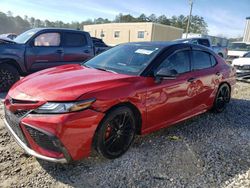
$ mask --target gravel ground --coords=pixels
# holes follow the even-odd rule
[[[65,165],[55,164],[36,160],[35,158],[25,155],[5,130],[2,119],[3,117],[3,105],[0,106],[0,187],[144,187],[234,187],[250,187],[250,84],[244,83],[238,83],[231,102],[225,112],[218,114],[214,114],[209,112],[189,120],[167,129],[163,129],[155,133],[145,136],[136,138],[135,142],[127,153],[120,158],[115,160],[106,160],[94,155],[75,164]]]

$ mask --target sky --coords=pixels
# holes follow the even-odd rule
[[[146,15],[155,14],[158,16],[164,14],[168,17],[181,14],[185,15],[189,15],[189,0],[70,0],[41,0],[43,1],[35,0],[0,0],[0,11],[3,12],[11,11],[14,16],[21,15],[23,18],[25,14],[29,17],[34,17],[43,20],[47,19],[51,21],[61,20],[65,22],[78,21],[83,21],[87,19],[92,19],[100,17],[112,20],[120,13],[126,14],[130,14],[134,16],[138,16],[142,13],[145,13]],[[250,0],[194,0],[193,11],[193,15],[203,16],[208,25],[209,35],[218,35],[228,37],[239,37],[243,35],[246,19],[246,17],[250,17]]]

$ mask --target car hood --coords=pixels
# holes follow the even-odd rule
[[[134,76],[119,74],[93,69],[87,68],[83,66],[79,65],[65,65],[44,70],[33,74],[24,78],[15,84],[11,89],[8,94],[10,97],[19,100],[47,101],[71,101],[75,100],[84,94],[107,87],[116,86],[125,82],[132,79]]]
[[[246,65],[250,65],[250,58],[238,58],[233,60],[232,65],[236,65],[241,66]]]
[[[16,42],[6,37],[0,37],[0,45],[1,43],[8,44],[16,44]]]
[[[229,50],[228,52],[228,56],[236,56],[241,57],[249,51],[241,51]]]

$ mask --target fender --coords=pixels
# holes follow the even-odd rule
[[[28,72],[25,66],[25,45],[19,44],[6,44],[0,46],[0,64],[5,63],[10,64],[16,67],[20,74],[22,75]]]

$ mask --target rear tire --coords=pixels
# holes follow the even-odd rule
[[[220,113],[224,111],[226,107],[227,103],[229,103],[231,98],[231,90],[228,84],[225,83],[221,85],[218,90],[216,96],[213,107],[213,111],[216,113]]]
[[[104,119],[100,125],[96,133],[95,138],[95,147],[99,154],[106,158],[111,159],[117,158],[124,154],[129,148],[133,141],[135,136],[136,128],[136,120],[133,113],[131,109],[125,106],[123,106],[115,109],[109,112]]]
[[[10,65],[6,64],[2,64],[1,66],[0,64],[0,92],[5,92],[9,90],[13,84],[19,80],[20,78],[20,76],[16,68]]]

